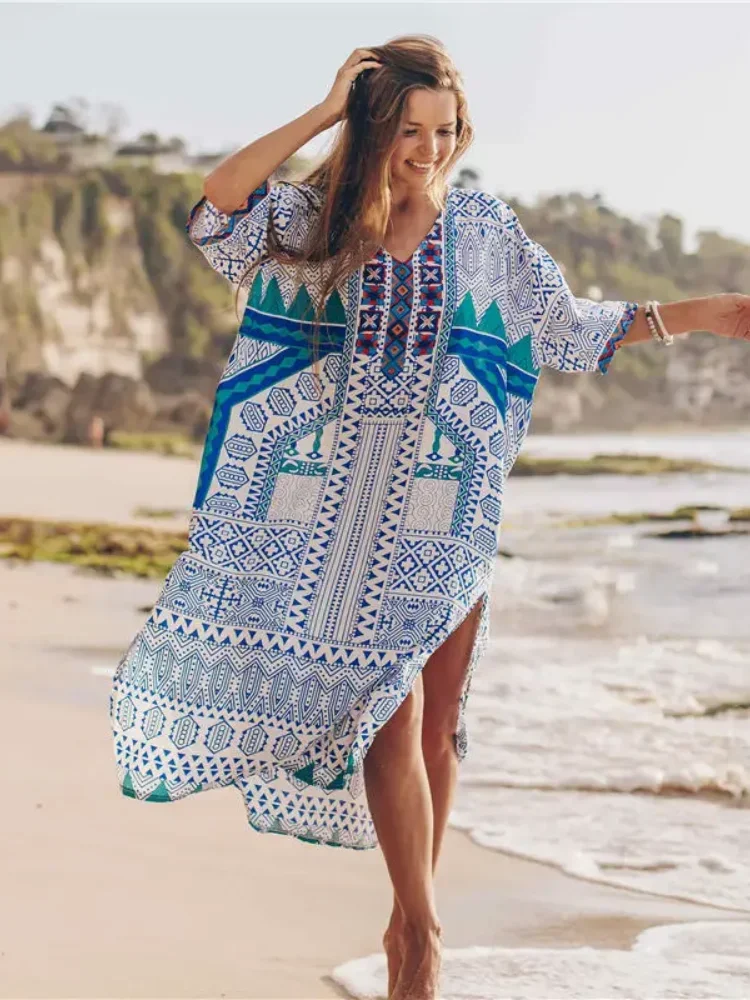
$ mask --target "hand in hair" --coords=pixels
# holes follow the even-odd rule
[[[318,107],[324,114],[324,120],[323,127],[328,128],[335,124],[343,117],[349,97],[352,85],[363,71],[379,67],[383,64],[374,57],[370,49],[357,48],[349,57],[338,71],[333,85],[330,92]]]

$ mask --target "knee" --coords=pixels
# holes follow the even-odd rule
[[[423,718],[422,733],[422,749],[424,758],[427,763],[438,760],[445,755],[455,753],[455,744],[454,739],[459,723],[459,701],[444,701],[437,705],[433,705],[429,711],[425,710]]]
[[[422,726],[423,704],[423,695],[420,677],[417,682],[391,717],[379,730],[367,755],[370,765],[376,765],[382,756],[386,758],[393,753],[408,752],[410,748],[419,747],[419,738]]]

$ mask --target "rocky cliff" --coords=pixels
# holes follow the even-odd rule
[[[546,433],[592,430],[615,430],[693,425],[723,427],[745,424],[750,417],[750,353],[746,345],[725,340],[702,332],[678,339],[670,349],[651,344],[636,345],[617,353],[606,376],[591,374],[576,376],[545,372],[535,399],[533,430]]]
[[[30,176],[20,187],[18,177],[0,174],[0,406],[4,397],[6,431],[19,436],[67,441],[85,441],[93,415],[100,415],[108,429],[139,431],[177,429],[199,436],[205,428],[210,401],[235,322],[232,298],[223,281],[207,269],[184,235],[184,220],[200,189],[200,177],[158,177],[143,169],[55,178]]]
[[[70,177],[0,174],[0,373],[4,387],[6,432],[21,436],[70,441],[86,440],[94,415],[101,417],[108,430],[147,432],[177,429],[198,438],[204,432],[215,385],[236,327],[231,287],[208,268],[183,233],[186,214],[201,192],[199,175],[156,176],[147,170],[96,170]],[[607,377],[544,374],[535,404],[534,429],[547,432],[594,428],[613,429],[684,423],[737,424],[750,417],[750,354],[744,346],[696,333],[666,350],[650,343],[618,353]],[[750,248],[709,232],[694,255],[683,254],[678,220],[662,219],[655,233],[616,215],[597,200],[574,196],[552,198],[533,209],[515,205],[527,230],[561,262],[574,292],[591,297],[669,300],[722,291],[750,291]]]

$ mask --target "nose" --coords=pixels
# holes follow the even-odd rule
[[[430,161],[437,158],[438,145],[436,140],[430,140],[420,153],[423,157],[425,161]]]

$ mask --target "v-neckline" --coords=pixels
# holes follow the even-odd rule
[[[417,254],[432,234],[438,223],[444,224],[446,210],[450,193],[450,187],[440,212],[436,217],[427,233],[423,237],[413,251],[410,256],[405,259],[399,259],[389,252],[385,246],[381,246],[381,251],[394,263],[403,265],[407,265],[412,262]]]

